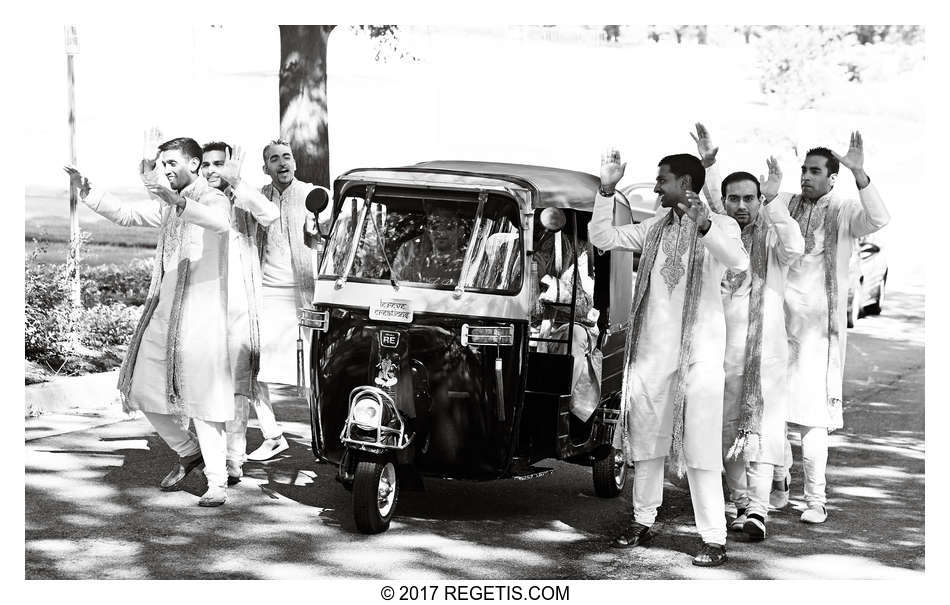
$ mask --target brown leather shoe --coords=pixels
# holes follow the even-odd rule
[[[693,560],[693,565],[704,567],[712,567],[721,565],[727,561],[725,545],[714,544],[710,543],[704,543],[702,547]]]
[[[632,520],[617,537],[612,542],[612,547],[623,548],[629,548],[639,546],[648,546],[652,541],[655,535],[651,528]]]
[[[203,458],[200,451],[190,456],[181,458],[177,461],[175,467],[160,481],[160,486],[163,491],[174,491],[179,489],[181,484],[185,478],[191,471],[204,465]]]

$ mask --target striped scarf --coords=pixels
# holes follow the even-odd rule
[[[837,275],[838,227],[840,206],[830,203],[825,213],[823,225],[824,233],[823,261],[825,290],[828,309],[828,343],[826,369],[826,390],[829,408],[840,408],[842,400],[842,364],[840,344],[840,325],[838,319],[838,305],[839,297]],[[797,220],[805,210],[806,204],[801,195],[794,195],[789,202],[789,214]],[[831,428],[841,428],[839,425]]]
[[[728,451],[727,458],[736,459],[743,455],[750,460],[758,453],[761,443],[761,426],[764,403],[761,382],[761,362],[763,335],[763,298],[768,268],[767,228],[764,222],[764,216],[760,210],[757,220],[743,229],[743,242],[750,256],[750,269],[748,273],[751,280],[749,300],[749,322],[746,336],[743,380],[740,398],[740,417],[736,439]]]
[[[686,290],[682,318],[678,364],[673,380],[674,393],[673,400],[673,432],[671,450],[673,467],[679,476],[684,475],[686,467],[684,441],[686,403],[685,397],[688,366],[692,351],[693,335],[702,287],[702,273],[705,255],[705,247],[699,243],[696,225],[690,220],[689,237],[690,244],[686,280]],[[654,224],[647,234],[638,268],[631,314],[631,327],[627,336],[624,364],[624,378],[621,396],[621,416],[622,420],[621,441],[628,460],[635,459],[630,448],[630,433],[632,426],[630,399],[633,391],[634,373],[639,341],[647,306],[652,270],[661,242],[664,227],[674,222],[674,213],[671,209],[665,217]],[[680,220],[689,220],[684,215]]]

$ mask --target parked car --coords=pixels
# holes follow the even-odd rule
[[[857,320],[866,315],[880,315],[883,306],[888,272],[886,257],[880,245],[869,238],[863,238],[859,240],[856,254],[851,258],[850,273],[851,278],[848,295],[847,320],[847,327],[852,328]]]

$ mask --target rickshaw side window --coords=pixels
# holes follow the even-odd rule
[[[485,204],[481,217],[476,217],[477,203],[473,201],[452,201],[390,196],[376,194],[365,217],[365,199],[351,196],[343,201],[321,268],[321,275],[336,277],[345,270],[346,261],[355,241],[357,246],[354,260],[347,277],[366,280],[387,280],[394,278],[401,284],[414,284],[450,288],[456,287],[461,279],[465,288],[475,290],[516,290],[520,287],[522,270],[521,231],[517,224],[517,205],[491,199]],[[461,276],[467,260],[466,276]]]

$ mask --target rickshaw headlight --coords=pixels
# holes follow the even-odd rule
[[[361,428],[370,429],[377,427],[380,423],[380,418],[382,411],[380,402],[371,398],[364,398],[359,400],[353,405],[351,413],[351,420]]]

